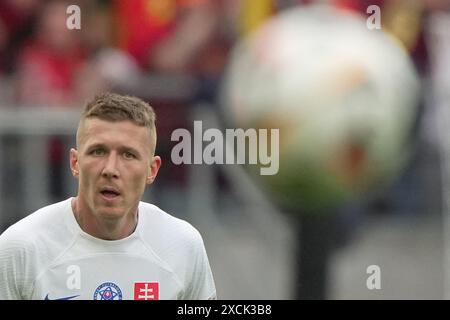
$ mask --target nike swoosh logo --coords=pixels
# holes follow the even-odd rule
[[[70,300],[75,298],[79,296],[80,295],[77,295],[65,297],[60,298],[56,299],[51,299],[47,296],[49,295],[47,294],[44,300]]]

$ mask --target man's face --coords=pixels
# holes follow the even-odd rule
[[[119,219],[129,214],[134,214],[144,191],[146,184],[151,184],[155,178],[161,163],[160,157],[151,155],[151,147],[152,141],[148,128],[139,126],[129,121],[110,122],[94,118],[88,118],[81,124],[78,145],[78,150],[72,149],[70,153],[70,161],[72,172],[79,180],[78,198],[83,208],[96,217],[102,219]]]

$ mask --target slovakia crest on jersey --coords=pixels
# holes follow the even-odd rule
[[[134,285],[134,300],[159,300],[159,283],[157,282],[136,282]]]
[[[111,282],[108,282],[101,284],[95,291],[93,299],[96,300],[122,300],[122,292],[120,288],[115,284]]]

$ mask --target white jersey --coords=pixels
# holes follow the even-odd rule
[[[191,224],[170,215],[153,205],[140,201],[138,225],[134,233],[124,239],[112,241],[98,239],[84,232],[79,226],[72,211],[70,199],[45,207],[26,217],[6,230],[0,237],[0,299],[46,299],[121,300],[196,299],[216,299],[216,289],[201,235]]]

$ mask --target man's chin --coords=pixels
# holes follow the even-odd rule
[[[122,205],[107,203],[109,204],[98,204],[96,210],[98,215],[105,218],[119,218],[124,216],[125,214],[125,210],[123,206]]]

